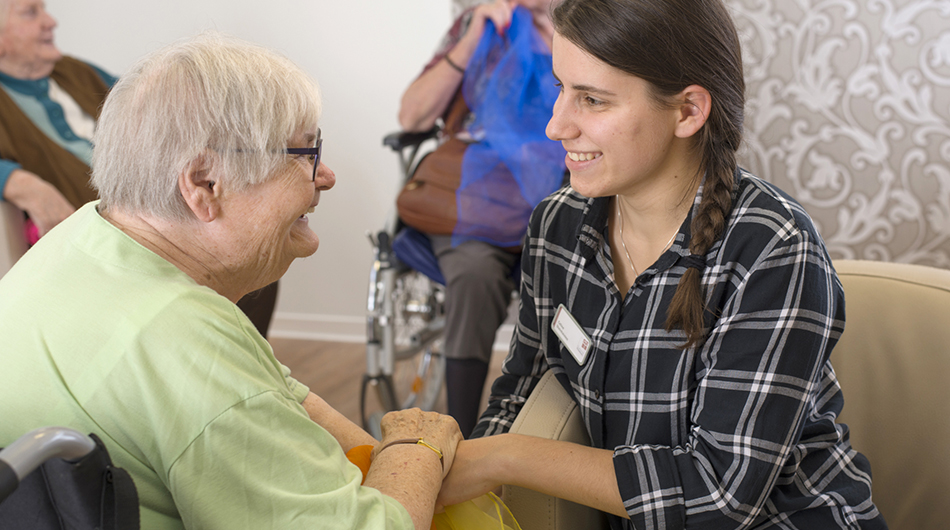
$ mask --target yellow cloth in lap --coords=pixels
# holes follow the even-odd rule
[[[433,527],[438,530],[521,530],[521,528],[503,501],[494,494],[490,492],[477,498],[458,504],[445,507],[445,511],[434,516]]]
[[[490,492],[475,499],[458,504],[445,507],[445,512],[435,514],[432,525],[432,530],[521,530],[519,525],[503,501],[494,494]],[[372,445],[362,445],[350,449],[346,454],[347,458],[362,471],[364,483],[370,466],[373,447]]]

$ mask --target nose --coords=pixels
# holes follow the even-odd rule
[[[570,137],[570,123],[568,113],[563,101],[563,92],[556,100],[553,109],[551,118],[546,126],[545,133],[548,138],[555,141],[562,141]]]
[[[44,10],[43,12],[44,24],[47,28],[51,30],[58,26],[58,22],[49,13],[49,12]]]
[[[314,182],[316,189],[323,191],[331,189],[335,184],[336,180],[335,173],[327,166],[321,162],[317,169],[317,173]]]

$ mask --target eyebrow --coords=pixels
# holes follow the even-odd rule
[[[571,84],[571,89],[581,92],[586,92],[603,96],[616,96],[616,94],[610,91],[590,85],[578,84]],[[561,83],[561,80],[552,70],[552,74],[559,83]]]

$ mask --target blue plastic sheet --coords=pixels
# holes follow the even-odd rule
[[[552,71],[550,52],[534,26],[530,12],[521,7],[516,7],[508,32],[502,37],[489,22],[463,78],[463,95],[473,115],[466,129],[474,141],[465,152],[457,198],[458,221],[453,234],[453,245],[472,239],[477,239],[502,247],[515,247],[521,244],[532,209],[545,197],[560,187],[565,171],[563,146],[545,137],[545,130],[559,92]]]

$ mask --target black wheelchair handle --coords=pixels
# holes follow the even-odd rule
[[[401,151],[407,147],[417,146],[430,139],[435,138],[440,130],[440,127],[437,125],[427,131],[419,132],[403,132],[403,131],[392,133],[384,137],[383,144],[388,147],[397,152]]]

